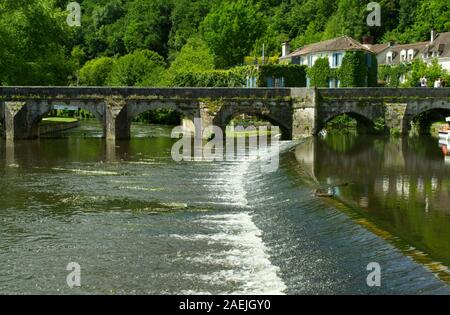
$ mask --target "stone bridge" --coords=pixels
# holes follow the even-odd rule
[[[244,113],[259,116],[280,127],[285,138],[292,138],[292,119],[290,89],[244,89],[208,88],[180,88],[166,89],[144,88],[104,88],[86,87],[82,88],[58,87],[0,87],[0,119],[7,139],[27,139],[39,137],[39,123],[43,117],[58,105],[74,106],[88,111],[95,115],[103,127],[104,135],[107,139],[128,139],[130,135],[130,125],[134,118],[147,111],[157,109],[171,109],[179,112],[184,119],[191,120],[199,119],[203,129],[213,124],[223,128],[236,116]]]
[[[255,89],[237,88],[121,88],[98,87],[0,87],[0,121],[6,139],[31,139],[39,136],[39,121],[58,105],[74,106],[91,112],[101,122],[106,139],[129,139],[131,122],[141,113],[159,108],[176,110],[184,119],[200,121],[202,130],[212,124],[225,129],[226,125],[235,117],[241,114],[247,114],[260,117],[280,127],[284,139],[295,139],[313,135],[320,131],[328,121],[337,116],[347,114],[358,119],[360,131],[369,131],[374,124],[385,123],[386,130],[396,130],[400,133],[408,133],[412,124],[424,112],[434,112],[450,116],[450,89],[397,89],[375,88],[335,89],[291,88],[276,89],[260,88]]]
[[[326,122],[333,118],[344,113],[357,119],[360,124],[361,129],[370,129],[376,123],[384,123],[387,131],[393,131],[400,134],[408,134],[413,126],[421,124],[423,128],[429,127],[427,119],[423,114],[429,114],[440,119],[450,116],[450,88],[440,89],[418,88],[350,88],[348,89],[320,89],[318,92],[317,120],[316,130],[320,130]]]

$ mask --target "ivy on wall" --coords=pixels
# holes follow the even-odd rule
[[[368,67],[367,78],[367,86],[370,87],[377,87],[378,85],[378,61],[375,55],[369,55],[371,54],[367,55],[370,60],[370,66]]]
[[[310,86],[319,87],[328,87],[330,78],[338,79],[341,83],[340,87],[352,87],[377,86],[378,76],[378,67],[376,59],[374,55],[368,55],[361,51],[355,52],[347,52],[343,59],[342,66],[338,69],[331,69],[328,58],[319,58],[312,67],[308,69],[305,65],[289,64],[269,64],[258,66],[244,66],[232,68],[228,70],[214,70],[187,72],[178,73],[173,80],[173,86],[184,87],[245,87],[247,82],[247,78],[257,78],[257,87],[267,87],[269,79],[267,78],[278,79],[284,78],[284,87],[306,87],[307,83],[307,75],[310,80]],[[367,58],[371,58],[369,64]]]
[[[291,64],[283,65],[278,65],[272,64],[270,65],[264,65],[259,67],[259,70],[257,83],[258,87],[267,87],[267,78],[284,78],[285,87],[306,87],[306,71],[307,67],[302,65]]]
[[[307,73],[310,80],[310,86],[319,87],[328,87],[329,85],[329,81],[331,73],[328,58],[319,58],[312,67],[307,70]]]
[[[394,88],[401,86],[400,80],[401,76],[409,73],[411,69],[411,64],[402,63],[397,65],[380,65],[378,72],[378,79],[384,86]]]
[[[355,52],[347,52],[344,57],[340,68],[338,72],[339,79],[341,82],[341,87],[362,87],[368,85],[366,80],[368,72],[367,69],[365,55],[362,51],[357,51]]]

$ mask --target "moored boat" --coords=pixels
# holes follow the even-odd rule
[[[439,138],[442,140],[450,140],[450,123],[443,127],[443,128],[439,130]],[[445,120],[448,122],[450,122],[450,117]]]

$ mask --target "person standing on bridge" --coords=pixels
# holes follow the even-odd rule
[[[443,87],[441,78],[438,78],[434,83],[434,88],[441,88]]]
[[[426,77],[422,77],[420,80],[420,87],[425,88],[427,87],[427,82],[428,84]]]

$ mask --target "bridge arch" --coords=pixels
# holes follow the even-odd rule
[[[153,102],[130,102],[128,105],[128,119],[130,123],[132,121],[140,115],[146,112],[161,109],[172,110],[178,113],[183,117],[190,119],[194,119],[196,115],[190,111],[184,109],[179,105],[174,102],[164,102],[157,101]]]
[[[232,103],[223,105],[215,114],[212,121],[214,125],[223,129],[225,136],[226,128],[234,118],[245,114],[268,122],[273,126],[279,127],[283,141],[292,139],[292,111],[286,106],[269,102],[258,104],[255,103],[251,105],[247,104]]]
[[[410,112],[405,116],[409,117],[407,122],[407,126],[410,132],[413,127],[418,134],[429,134],[431,126],[434,122],[445,121],[445,117],[450,117],[450,102],[446,101],[440,101],[427,104],[424,106],[418,106],[414,108],[411,108]]]
[[[240,111],[235,111],[232,113],[227,114],[222,117],[217,118],[219,119],[214,119],[214,125],[221,127],[224,132],[224,136],[226,136],[226,128],[234,118],[243,115],[248,115],[254,117],[256,117],[260,119],[269,122],[273,126],[279,127],[281,134],[283,140],[287,140],[291,139],[291,127],[286,126],[285,122],[281,121],[279,118],[267,113],[265,113],[258,111],[249,111],[244,110]]]
[[[21,132],[26,134],[26,138],[38,138],[40,133],[39,129],[40,123],[45,116],[52,111],[55,110],[55,106],[66,106],[77,107],[90,113],[99,121],[103,132],[103,136],[105,136],[105,124],[104,115],[101,109],[102,103],[94,104],[95,103],[75,102],[64,102],[56,101],[54,102],[43,102],[28,104],[20,110],[15,119],[21,120],[24,116],[28,116],[29,118],[28,130],[24,130]]]
[[[188,122],[187,126],[190,128],[194,128],[194,119],[200,116],[198,110],[193,110],[189,104],[178,103],[174,102],[154,101],[146,102],[128,102],[126,111],[122,114],[127,116],[122,118],[122,123],[119,118],[118,124],[122,126],[119,126],[120,133],[122,138],[130,138],[131,126],[132,122],[138,117],[144,113],[161,109],[173,111],[179,114],[180,116],[181,123],[185,123]]]
[[[350,110],[348,111],[344,111],[336,112],[326,115],[320,122],[317,130],[319,131],[325,128],[329,122],[338,117],[343,116],[347,116],[355,120],[357,124],[357,131],[362,134],[373,133],[375,129],[375,124],[374,120],[363,112],[358,112]]]

